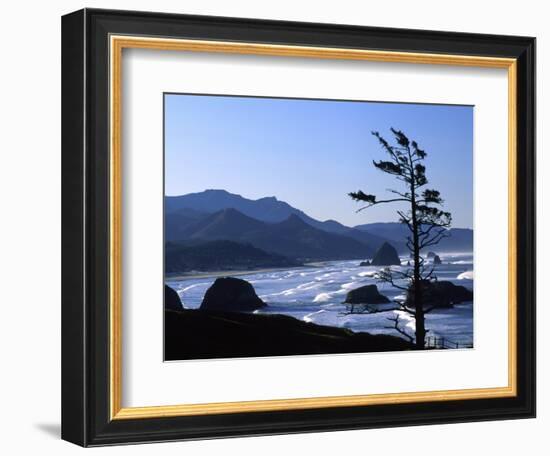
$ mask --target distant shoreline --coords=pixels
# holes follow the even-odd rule
[[[165,276],[165,281],[176,281],[201,278],[208,278],[232,276],[239,276],[260,273],[283,271],[285,270],[302,269],[310,267],[322,267],[329,261],[319,261],[315,262],[305,263],[301,266],[264,268],[248,270],[230,270],[216,271],[182,274],[178,274],[171,276]]]
[[[182,273],[166,276],[165,277],[165,281],[178,281],[192,279],[198,279],[220,277],[249,275],[251,274],[284,271],[288,271],[296,269],[317,268],[321,268],[334,261],[357,261],[358,263],[363,260],[357,259],[351,259],[349,260],[328,260],[308,262],[300,266],[293,266],[264,268],[245,270],[229,270],[213,271]],[[442,252],[441,255],[450,255],[469,254],[472,252],[460,252]],[[401,256],[402,261],[406,261],[406,256]]]

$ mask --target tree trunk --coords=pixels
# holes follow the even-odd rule
[[[413,255],[414,263],[413,286],[413,292],[415,312],[415,341],[416,349],[423,350],[425,347],[425,338],[426,334],[425,323],[425,318],[422,300],[422,284],[420,274],[420,257],[419,234],[419,228],[416,213],[416,206],[415,189],[414,185],[411,185],[411,192],[412,196],[411,201],[412,216],[413,236]]]
[[[416,313],[416,333],[415,331],[416,339],[416,345],[415,343],[417,349],[422,350],[425,348],[425,339],[426,335],[425,322],[425,317],[422,311],[420,314]]]
[[[425,318],[422,300],[422,285],[420,275],[420,255],[418,247],[418,235],[416,231],[414,235],[416,239],[414,243],[414,271],[413,284],[414,290],[415,320],[416,332],[415,330],[416,340],[416,349],[425,349],[425,338],[426,334],[425,323]]]

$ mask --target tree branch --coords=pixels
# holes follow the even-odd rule
[[[414,342],[415,338],[407,333],[406,331],[399,327],[399,315],[396,315],[394,318],[390,317],[387,318],[387,320],[395,322],[393,326],[387,326],[384,328],[389,329],[393,329],[395,330],[404,336],[412,343]]]
[[[436,235],[433,238],[428,241],[424,242],[420,244],[420,249],[438,244],[442,239],[448,237],[448,235],[444,233],[440,233]]]
[[[393,287],[399,289],[403,291],[407,291],[409,289],[406,287],[400,286],[395,283],[393,277],[393,273],[397,271],[393,271],[389,268],[386,268],[379,272],[377,276],[378,282],[390,283]]]

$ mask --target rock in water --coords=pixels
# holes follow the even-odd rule
[[[436,265],[441,265],[442,263],[442,262],[439,256],[437,255],[436,254],[433,258],[433,264]]]
[[[427,258],[433,258],[437,256],[435,253],[436,252],[430,251],[427,254]]]
[[[170,310],[183,311],[184,307],[177,292],[169,286],[165,285],[164,290],[165,294],[164,299],[164,306],[165,310]]]
[[[207,310],[220,310],[232,312],[246,312],[256,310],[265,306],[265,304],[257,295],[252,285],[248,282],[241,279],[229,277],[217,278],[213,285],[205,293],[200,309]]]
[[[366,266],[370,266],[370,262],[368,261],[364,261],[360,262],[359,266],[362,267]]]
[[[376,285],[366,285],[353,290],[347,293],[345,303],[352,304],[373,304],[390,303],[389,299],[385,296],[379,293]]]
[[[437,307],[448,308],[456,304],[463,302],[473,301],[473,292],[462,286],[456,285],[449,281],[434,281],[430,282],[424,283],[423,288],[423,305],[425,308],[432,307]],[[413,301],[412,290],[407,291],[407,306],[412,306]]]
[[[379,266],[400,265],[401,263],[398,255],[396,249],[392,245],[385,241],[378,250],[372,260],[371,264],[374,265]]]

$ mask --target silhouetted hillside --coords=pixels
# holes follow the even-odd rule
[[[224,190],[207,190],[202,192],[178,196],[169,196],[165,198],[165,237],[167,241],[192,239],[211,240],[225,239],[240,242],[249,242],[264,250],[296,258],[317,259],[345,259],[352,247],[358,249],[352,258],[368,257],[385,242],[390,241],[400,255],[407,252],[405,245],[409,229],[401,223],[376,223],[361,225],[351,228],[333,220],[319,221],[275,197],[267,197],[256,200],[251,200]],[[449,237],[442,240],[434,249],[441,251],[473,251],[473,230],[454,228],[449,230]],[[301,231],[301,242],[295,242],[287,236],[283,223],[293,216],[318,232],[306,231],[305,227],[294,223],[294,229]],[[320,249],[331,239],[320,235],[318,231],[340,236],[340,238],[333,238],[343,250],[341,254],[335,256],[335,249],[330,249],[321,256]],[[274,247],[273,242],[282,241],[283,245]],[[342,241],[341,237],[345,237],[347,242]],[[290,247],[298,249],[292,252]],[[352,245],[349,240],[356,241]],[[265,228],[272,225],[270,229]]]
[[[224,190],[218,190],[210,189],[202,192],[189,194],[178,196],[169,196],[165,197],[165,209],[167,214],[174,212],[182,208],[187,208],[209,213],[213,213],[228,208],[233,208],[246,215],[261,221],[270,222],[279,222],[287,218],[292,214],[302,214],[307,217],[303,212],[274,197],[267,197],[256,200],[251,200],[235,194],[230,193]]]
[[[249,357],[343,353],[413,350],[413,345],[401,338],[388,335],[373,335],[366,333],[355,333],[347,329],[324,326],[304,322],[288,316],[197,310],[167,311],[165,313],[165,360]]]
[[[166,196],[165,201],[165,234],[166,240],[177,240],[186,239],[198,230],[199,223],[214,213],[218,213],[225,209],[233,209],[255,220],[270,223],[278,223],[288,219],[291,215],[295,215],[312,227],[322,231],[348,237],[367,245],[372,252],[388,239],[378,235],[348,227],[334,220],[319,221],[309,216],[302,211],[291,206],[287,202],[280,201],[273,197],[268,197],[252,200],[228,192],[224,190],[207,190],[203,192],[177,196]],[[393,243],[400,252],[404,249],[404,243],[397,242]],[[210,224],[212,220],[207,220],[204,224]],[[217,234],[214,238],[221,238]],[[210,237],[205,233],[204,237]]]
[[[348,259],[368,257],[373,253],[373,249],[367,245],[349,237],[327,232],[317,229],[306,223],[298,215],[292,215],[282,222],[276,223],[268,223],[259,221],[245,215],[234,209],[224,209],[203,219],[198,222],[188,225],[185,231],[187,239],[208,241],[217,240],[228,240],[240,243],[248,243],[266,252],[283,256],[301,261]]]
[[[188,208],[181,208],[169,213],[165,214],[164,221],[165,219],[165,240],[168,241],[183,239],[187,238],[186,230],[188,226],[197,222],[210,215],[209,213],[203,212]]]
[[[262,230],[266,228],[266,223],[247,216],[235,209],[231,208],[221,210],[204,218],[198,222],[188,225],[187,232],[190,239],[214,240],[225,239],[243,241],[243,233],[248,233]]]
[[[165,250],[165,270],[166,274],[183,273],[193,271],[212,271],[249,270],[265,268],[294,267],[301,264],[285,257],[268,253],[249,244],[244,244],[226,240],[200,242],[192,241],[166,242]]]

